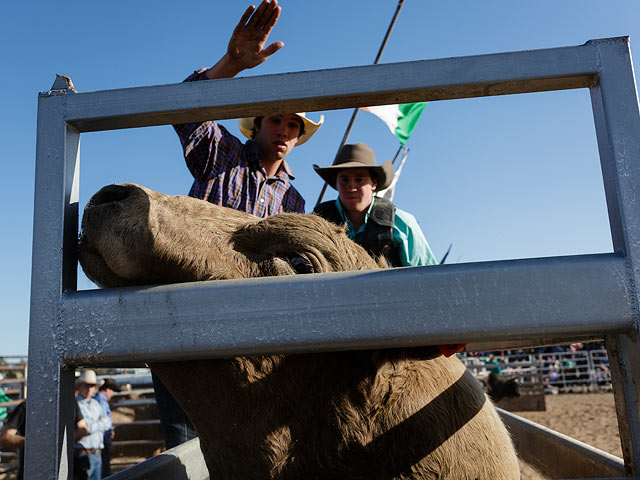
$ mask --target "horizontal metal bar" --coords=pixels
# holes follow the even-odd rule
[[[546,476],[550,478],[570,478],[602,476],[603,478],[618,477],[624,477],[625,473],[623,460],[615,456],[555,431],[498,408],[498,412],[505,423],[512,437],[520,458]]]
[[[139,464],[126,469],[113,475],[109,478],[115,480],[140,480],[154,478],[159,478],[171,480],[204,480],[210,478],[200,447],[199,437],[189,441],[155,456],[150,458]]]
[[[498,341],[547,336],[554,337],[626,332],[633,326],[632,309],[624,259],[613,254],[594,255],[381,270],[210,282],[79,292],[63,296],[60,316],[65,322],[63,357],[71,364],[98,364],[102,362],[172,360],[266,353],[340,350],[423,345],[494,340]]]
[[[275,112],[328,110],[353,107],[499,95],[591,87],[596,83],[599,65],[597,51],[599,43],[618,43],[624,48],[628,43],[628,37],[592,41],[580,46],[364,66],[216,80],[82,93],[67,93],[63,119],[81,132],[127,128],[268,114]]]

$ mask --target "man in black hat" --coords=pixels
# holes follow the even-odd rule
[[[98,391],[94,397],[101,406],[105,416],[108,420],[111,427],[104,432],[104,447],[101,452],[102,460],[102,478],[108,477],[111,473],[110,463],[111,459],[111,445],[115,434],[112,423],[111,414],[110,402],[115,392],[119,392],[122,390],[117,383],[111,378],[105,378]]]
[[[391,162],[387,160],[380,167],[376,163],[376,158],[372,149],[363,143],[343,145],[333,166],[325,167],[313,166],[315,170],[330,186],[338,191],[338,199],[316,205],[314,213],[339,225],[346,224],[349,237],[361,245],[374,257],[383,255],[391,266],[410,266],[433,265],[437,263],[419,225],[413,215],[397,208],[388,200],[375,196],[375,192],[386,189],[392,182],[394,174]]]

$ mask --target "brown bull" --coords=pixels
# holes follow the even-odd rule
[[[150,365],[176,397],[196,427],[211,478],[236,479],[348,478],[353,479],[464,479],[499,480],[520,478],[518,463],[509,435],[479,385],[456,357],[420,356],[421,349],[391,349],[317,354],[275,355],[156,364]],[[89,278],[104,287],[295,274],[301,261],[307,271],[318,272],[372,269],[380,267],[363,249],[348,239],[343,230],[313,215],[281,214],[264,220],[186,196],[167,196],[135,185],[114,185],[103,188],[90,201],[84,212],[80,260]]]

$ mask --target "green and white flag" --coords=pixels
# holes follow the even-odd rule
[[[377,106],[369,107],[363,107],[363,109],[379,117],[387,125],[390,130],[399,140],[401,145],[405,144],[412,132],[426,105],[426,102],[418,102],[420,103],[402,104]]]
[[[393,201],[395,190],[396,185],[408,155],[408,148],[404,146],[404,152],[400,164],[394,173],[394,177],[389,187],[383,190],[377,192],[374,194],[378,197],[384,198],[390,201]]]

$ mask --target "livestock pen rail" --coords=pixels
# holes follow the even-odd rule
[[[26,479],[71,478],[73,377],[75,367],[194,359],[262,353],[305,352],[493,341],[508,349],[511,343],[534,338],[539,345],[577,341],[582,337],[605,336],[620,427],[624,464],[585,446],[529,426],[515,418],[505,417],[522,455],[551,476],[640,476],[640,429],[637,388],[640,384],[640,351],[638,340],[640,261],[640,208],[636,199],[640,186],[640,114],[628,38],[592,40],[581,46],[239,78],[115,90],[78,93],[61,77],[39,97],[29,352],[30,363],[29,390],[39,392],[30,404],[27,424]],[[422,267],[370,272],[349,272],[96,291],[77,291],[77,256],[80,135],[85,132],[261,115],[277,110],[297,112],[580,88],[590,91],[613,242],[613,253]],[[204,478],[208,475],[192,448],[188,447],[153,462],[168,469],[172,459],[189,466],[181,478]],[[541,452],[534,449],[533,437],[548,447]],[[238,310],[243,311],[243,324],[236,323]],[[99,337],[90,334],[96,327],[105,333]]]
[[[462,356],[463,363],[475,374],[481,376],[491,372],[500,374],[506,377],[515,377],[520,384],[532,386],[537,385],[547,393],[572,393],[612,391],[611,375],[607,353],[606,349],[594,349],[592,350],[537,352],[527,352],[519,351],[487,354],[483,353],[471,356]]]
[[[12,407],[22,402],[26,397],[26,391],[28,371],[28,367],[27,356],[15,355],[17,356],[0,356],[0,387],[9,398],[11,398],[11,402],[0,405],[5,407],[9,406]]]
[[[0,356],[0,393],[4,393],[5,401],[0,400],[0,409],[6,409],[6,415],[10,414],[17,406],[23,402],[26,397],[26,385],[28,369],[27,356]],[[0,449],[0,479],[3,475],[7,475],[17,471],[17,456],[15,451],[10,450]],[[2,425],[2,416],[0,416],[0,428]]]

